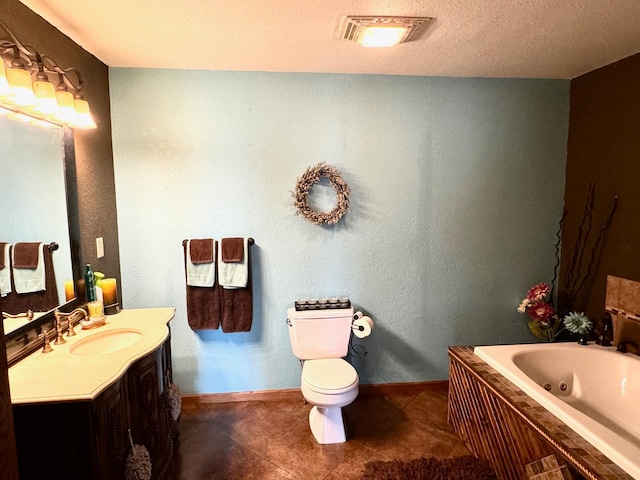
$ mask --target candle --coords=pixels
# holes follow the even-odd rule
[[[75,293],[74,284],[73,280],[65,280],[64,284],[66,301],[69,301],[75,298]]]
[[[115,278],[104,278],[101,282],[101,286],[103,293],[103,299],[104,305],[112,305],[118,303],[117,290],[117,284]]]

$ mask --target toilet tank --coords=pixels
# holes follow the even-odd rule
[[[287,320],[291,345],[294,355],[300,359],[342,358],[347,354],[354,311],[353,308],[300,311],[290,308],[287,312]]]

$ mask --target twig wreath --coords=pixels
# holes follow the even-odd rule
[[[291,192],[294,198],[294,204],[298,210],[297,213],[302,215],[308,220],[315,224],[336,224],[348,210],[350,189],[336,168],[323,162],[312,167],[308,167],[304,174],[297,179],[295,192]],[[311,189],[322,178],[326,178],[334,189],[336,194],[337,200],[335,207],[330,212],[319,212],[312,209],[308,204],[308,195]]]

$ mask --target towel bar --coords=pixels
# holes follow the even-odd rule
[[[251,246],[255,244],[254,238],[250,237],[248,239],[248,245]],[[185,246],[188,240],[186,239],[182,241],[182,245]]]

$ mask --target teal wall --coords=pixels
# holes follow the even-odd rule
[[[353,358],[363,383],[413,382],[447,378],[448,345],[526,342],[534,340],[516,306],[533,283],[552,280],[555,236],[563,202],[569,99],[569,81],[190,71],[110,68],[114,158],[124,307],[177,306],[176,318],[172,321],[174,373],[185,394],[292,388],[299,386],[299,364],[290,350],[285,313],[295,299],[346,294],[377,323],[373,334],[362,342],[369,354],[362,360]],[[187,325],[181,240],[204,237],[254,236],[254,327],[250,333],[194,332]],[[351,208],[338,226],[315,226],[296,214],[290,194],[303,170],[320,162],[336,165],[351,188]]]

